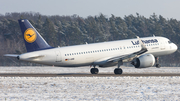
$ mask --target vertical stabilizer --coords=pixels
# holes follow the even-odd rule
[[[31,24],[27,19],[22,19],[17,21],[19,21],[19,23],[22,33],[23,37],[27,51],[28,52],[30,52],[40,50],[51,48],[52,48],[43,38],[38,32]]]

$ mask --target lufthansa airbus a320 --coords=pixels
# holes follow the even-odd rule
[[[62,67],[71,67],[88,66],[92,66],[95,67],[90,69],[92,74],[98,74],[99,70],[95,66],[104,67],[108,67],[117,65],[117,68],[114,69],[114,73],[117,74],[122,74],[123,72],[121,68],[120,67],[124,62],[128,62],[135,66],[135,68],[143,68],[150,67],[154,65],[156,65],[156,67],[160,67],[160,65],[158,61],[158,57],[164,55],[172,54],[173,53],[177,50],[177,46],[173,43],[167,38],[163,37],[156,37],[158,36],[139,38],[138,36],[134,39],[130,39],[114,41],[98,43],[79,45],[60,47],[55,48],[50,46],[43,38],[27,19],[20,19],[19,22],[25,44],[27,51],[27,53],[19,54],[6,54],[3,56],[15,57],[20,60],[25,61],[37,63],[47,65],[52,65]]]

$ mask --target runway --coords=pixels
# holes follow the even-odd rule
[[[142,77],[153,76],[157,77],[162,76],[160,77],[169,76],[167,77],[176,76],[180,76],[180,74],[168,73],[170,74],[166,73],[167,74],[163,73],[165,74],[160,73],[156,74],[143,74],[145,73],[139,74],[141,73],[133,74],[124,74],[120,75],[110,74],[96,74],[80,73],[66,73],[56,74],[52,74],[46,73],[48,74],[42,73],[35,73],[37,74],[33,73],[30,74],[26,73],[0,73],[0,77],[122,77],[126,76],[135,77]]]

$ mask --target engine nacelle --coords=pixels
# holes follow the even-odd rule
[[[151,54],[145,54],[143,55],[142,55],[134,60],[132,63],[135,67],[136,68],[141,68],[152,67],[155,63],[155,57]]]

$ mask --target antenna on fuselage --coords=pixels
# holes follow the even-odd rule
[[[155,37],[154,33],[153,36],[154,37]]]

